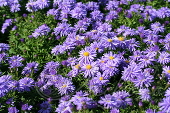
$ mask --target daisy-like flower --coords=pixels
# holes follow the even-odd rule
[[[103,58],[104,58],[105,61],[115,63],[116,64],[120,64],[121,60],[119,55],[118,54],[114,54],[111,52],[104,54]]]
[[[110,78],[104,75],[99,72],[98,72],[95,77],[92,78],[92,80],[96,83],[94,84],[101,85],[108,85],[106,84],[110,81],[108,79]]]
[[[131,81],[136,85],[134,86],[142,88],[145,87],[143,86],[148,87],[152,85],[149,83],[153,82],[153,76],[151,75],[149,74],[151,73],[145,72],[141,73],[140,75],[136,77],[137,78]]]
[[[169,63],[170,61],[170,54],[164,51],[162,53],[161,51],[159,58],[158,57],[158,62],[164,65],[165,64]]]
[[[80,56],[78,59],[80,62],[81,63],[89,63],[94,60],[94,59],[96,56],[96,51],[91,49],[91,48],[86,47],[86,48],[82,50],[79,52]]]
[[[103,45],[106,49],[107,48],[111,50],[115,50],[117,46],[117,43],[113,43],[115,42],[114,37],[109,37],[103,36],[101,40],[101,43],[103,43]]]
[[[28,77],[25,77],[19,80],[19,91],[30,91],[30,87],[31,89],[34,85],[34,80],[33,79]]]
[[[118,104],[116,100],[117,100],[115,97],[109,94],[105,95],[105,97],[101,97],[101,98],[98,102],[99,104],[104,105],[105,108],[107,109],[111,109],[117,106],[117,104]]]
[[[154,57],[150,55],[150,56],[143,55],[140,59],[139,61],[140,61],[139,65],[142,67],[147,67],[148,65],[152,65],[153,63],[154,60],[155,62],[155,58]]]
[[[71,93],[72,92],[76,89],[75,88],[71,80],[68,79],[63,77],[62,80],[61,78],[57,86],[58,89],[60,94],[62,95]]]
[[[95,75],[99,70],[99,66],[98,68],[97,62],[92,62],[90,63],[86,63],[82,64],[83,66],[82,65],[82,69],[84,72],[84,77],[86,78],[90,77],[90,78],[95,76]]]
[[[149,89],[145,88],[146,89],[139,89],[139,94],[141,99],[144,100],[149,101],[151,99],[150,94],[150,93]]]
[[[157,105],[161,108],[158,108],[163,111],[161,112],[168,113],[170,112],[170,97],[165,97],[167,98],[163,98],[163,100]]]
[[[170,66],[164,66],[163,68],[163,72],[161,73],[165,74],[166,77],[170,78]]]
[[[165,93],[166,98],[167,97],[170,97],[170,88],[168,88]]]
[[[159,22],[154,22],[156,23],[151,24],[151,29],[156,33],[160,32],[164,32],[165,28],[162,26],[161,25]]]

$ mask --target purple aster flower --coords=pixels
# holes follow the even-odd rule
[[[147,113],[156,113],[156,110],[150,109],[148,109],[144,112]]]
[[[91,42],[90,48],[94,49],[95,50],[99,53],[102,53],[104,51],[104,47],[102,43],[100,42],[96,42],[96,41],[92,43]]]
[[[163,72],[162,72],[165,76],[166,77],[169,79],[170,77],[170,66],[164,66],[163,68]]]
[[[116,64],[120,64],[121,60],[120,56],[117,54],[113,54],[113,52],[108,52],[110,53],[106,53],[103,55],[103,59],[108,62],[111,62]]]
[[[112,25],[111,25],[107,23],[104,23],[100,25],[97,29],[98,31],[103,33],[104,32],[108,32],[112,30]]]
[[[40,105],[41,109],[37,112],[40,113],[50,113],[52,109],[51,106],[51,104],[50,104],[46,101],[41,104]]]
[[[116,107],[120,108],[121,107],[125,108],[129,103],[129,105],[132,104],[132,99],[128,97],[131,95],[125,91],[117,91],[119,92],[115,92],[111,95],[117,99],[117,101],[116,99],[117,103]]]
[[[87,30],[88,26],[90,26],[91,20],[90,18],[85,18],[83,19],[78,21],[77,24],[73,25],[76,27],[76,30],[85,31]]]
[[[55,112],[60,113],[72,113],[72,108],[73,110],[74,106],[71,102],[67,101],[65,102],[60,102],[58,106],[58,108],[56,108]]]
[[[39,36],[47,35],[50,31],[50,28],[45,24],[44,24],[40,26],[36,29],[35,30],[33,34],[32,32],[32,36],[36,38]]]
[[[23,66],[24,65],[20,62],[24,60],[23,58],[18,55],[16,56],[9,57],[8,61],[10,66],[9,68],[14,68]]]
[[[157,13],[157,17],[161,18],[170,17],[170,9],[167,7],[162,7],[158,9],[156,15]]]
[[[129,80],[131,81],[132,79],[138,76],[140,76],[140,75],[142,72],[142,70],[140,66],[133,62],[129,65],[129,66],[124,68],[124,70],[122,74],[123,74],[122,79],[126,81]]]
[[[55,36],[61,35],[59,36],[63,37],[61,36],[66,36],[70,33],[72,33],[73,29],[73,28],[69,26],[71,25],[65,22],[61,23],[60,24],[59,22],[58,27],[54,28],[54,32]]]
[[[33,106],[32,105],[24,104],[23,104],[21,109],[25,111],[26,110],[30,111],[31,110]]]
[[[114,11],[110,11],[106,16],[105,19],[106,23],[108,20],[108,22],[112,22],[113,20],[118,18],[119,17],[118,12]]]
[[[10,46],[9,45],[4,43],[0,43],[0,52],[5,52],[9,50]]]
[[[138,60],[140,61],[139,64],[141,67],[147,67],[148,65],[152,65],[153,63],[154,60],[155,62],[155,58],[154,57],[150,55],[151,56],[142,55],[140,59]]]
[[[157,105],[161,108],[159,108],[163,113],[167,113],[170,112],[170,97],[165,97],[167,98],[163,98],[163,100]]]
[[[91,79],[93,80],[90,80],[88,84],[90,91],[91,91],[96,95],[100,93],[103,93],[104,89],[103,89],[102,85],[96,83],[95,80]]]
[[[55,72],[57,68],[59,68],[60,65],[59,62],[55,61],[57,62],[51,61],[49,63],[48,61],[44,67],[43,73],[48,74],[52,71],[54,70]]]
[[[37,3],[31,0],[25,5],[27,6],[25,6],[27,11],[32,12],[38,11],[39,7]]]
[[[138,48],[139,46],[139,42],[137,41],[133,38],[129,39],[131,40],[127,40],[127,48],[131,51],[135,51],[137,46]]]
[[[37,4],[39,9],[43,9],[49,7],[50,3],[50,1],[48,0],[37,0],[36,3]]]
[[[164,32],[165,29],[164,26],[160,26],[162,25],[158,22],[151,24],[151,29],[152,29],[154,33],[163,32]]]
[[[22,72],[22,74],[27,75],[27,74],[36,73],[38,70],[38,66],[39,64],[35,62],[31,62],[33,63],[27,63],[26,68],[25,66]]]
[[[170,62],[170,54],[164,51],[162,53],[161,51],[159,58],[158,57],[158,62],[164,65]]]
[[[78,92],[77,91],[75,96],[74,94],[70,101],[71,102],[76,105],[76,109],[78,110],[82,110],[84,107],[84,109],[88,109],[96,107],[96,104],[95,103],[91,98],[87,97],[88,94],[81,91]]]
[[[30,90],[34,85],[34,80],[33,79],[28,77],[25,77],[19,80],[19,91],[30,91]]]
[[[59,15],[59,11],[60,10],[56,9],[52,8],[54,9],[49,9],[47,12],[47,16],[52,15],[54,16],[54,19],[58,19]]]
[[[139,94],[141,99],[144,101],[144,100],[149,101],[151,98],[149,89],[145,88],[143,89],[139,89]]]
[[[94,10],[94,11],[90,13],[91,17],[93,21],[101,21],[103,18],[103,13],[102,13],[98,10]]]
[[[95,77],[94,77],[90,80],[95,81],[93,82],[97,85],[108,85],[106,84],[110,81],[108,79],[110,78],[106,76],[107,75],[102,74],[99,72],[98,72]]]
[[[94,60],[94,59],[96,56],[96,51],[88,47],[86,47],[86,48],[80,51],[79,53],[80,55],[78,56],[81,56],[77,59],[81,62],[79,63],[89,63]]]
[[[106,9],[109,10],[113,10],[118,8],[120,3],[119,1],[109,1],[106,5]]]
[[[165,96],[168,97],[170,97],[170,88],[168,88],[165,92]]]
[[[101,99],[97,102],[102,105],[107,109],[111,109],[117,106],[118,102],[117,104],[117,99],[113,96],[109,94],[105,95],[105,97],[101,97]]]
[[[146,72],[144,72],[142,73],[133,80],[132,81],[135,85],[135,86],[140,88],[144,88],[144,86],[147,87],[151,86],[151,84],[154,80],[153,81],[153,76],[149,74],[151,73]]]
[[[115,108],[114,108],[110,110],[110,113],[120,113],[119,109]]]
[[[6,19],[2,26],[1,32],[4,34],[6,29],[7,29],[8,26],[12,25],[13,19]]]
[[[87,5],[87,10],[90,11],[98,10],[99,8],[99,4],[97,2],[93,2],[89,1],[86,5]]]
[[[94,77],[97,72],[99,71],[99,66],[98,68],[97,62],[91,62],[87,63],[83,63],[82,66],[83,74],[85,75],[82,75],[86,78],[89,78]]]
[[[15,3],[10,6],[10,11],[14,13],[15,12],[21,11],[20,10],[21,5],[19,3]]]
[[[20,111],[15,107],[9,107],[8,109],[8,113],[18,113]]]
[[[70,13],[72,18],[81,19],[85,18],[87,14],[86,8],[80,7],[75,7],[74,9],[70,11]]]
[[[57,87],[59,91],[59,92],[61,95],[68,94],[74,91],[75,89],[75,88],[71,80],[66,78],[61,78],[58,84],[57,83]]]

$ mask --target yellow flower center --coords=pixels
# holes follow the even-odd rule
[[[166,71],[169,73],[170,73],[170,70]]]
[[[76,65],[75,66],[76,69],[80,69],[80,64],[78,64]]]
[[[64,88],[68,86],[66,85],[61,86]]]
[[[110,56],[109,59],[112,60],[115,58],[112,56]]]
[[[104,63],[106,61],[101,61],[101,63]]]
[[[85,56],[89,56],[89,52],[84,52],[83,55]]]
[[[124,41],[126,39],[123,37],[118,37],[119,42],[120,41]]]
[[[97,30],[92,30],[92,32],[97,32]]]
[[[103,77],[99,77],[99,80],[103,80]]]
[[[100,48],[95,48],[97,50]]]
[[[91,69],[93,67],[91,65],[87,65],[86,68],[87,69]]]
[[[79,36],[76,36],[76,40],[79,40]]]
[[[109,42],[110,42],[114,41],[111,39],[106,40]]]

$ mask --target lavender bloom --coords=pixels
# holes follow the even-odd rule
[[[49,7],[50,4],[48,3],[51,1],[47,0],[37,0],[36,3],[38,5],[39,9],[43,9]]]
[[[107,109],[111,109],[117,106],[118,102],[117,104],[117,99],[113,96],[109,94],[108,94],[106,95],[104,96],[106,97],[101,97],[101,98],[98,102],[99,104],[104,105],[105,108]]]
[[[27,63],[26,68],[25,66],[22,72],[22,74],[27,75],[27,74],[31,74],[31,72],[36,73],[38,70],[38,63],[34,62],[30,63]]]
[[[99,71],[99,67],[98,67],[96,62],[91,62],[89,63],[83,63],[82,66],[82,70],[84,71],[83,74],[84,72],[84,77],[87,78],[95,77],[93,76]]]
[[[164,32],[165,28],[162,26],[160,26],[162,25],[158,22],[151,24],[151,29],[152,29],[154,33],[163,32]]]
[[[21,11],[20,10],[21,5],[19,3],[15,3],[10,6],[10,11],[14,13],[15,12]]]
[[[6,102],[6,104],[14,105],[14,103],[13,98],[9,98]]]
[[[20,111],[15,107],[9,107],[8,109],[8,113],[18,113]]]
[[[87,10],[92,11],[100,9],[99,8],[99,6],[97,2],[93,2],[89,1],[87,4]]]
[[[117,19],[119,15],[118,14],[116,11],[111,11],[106,15],[105,20],[105,21],[112,22],[112,20]]]
[[[85,18],[83,19],[78,21],[77,24],[74,25],[76,29],[76,30],[85,31],[86,31],[91,22],[91,19],[87,18]]]
[[[72,18],[81,19],[85,18],[87,14],[86,8],[79,7],[75,7],[74,9],[70,11],[71,16]]]
[[[163,68],[163,72],[162,72],[169,80],[170,76],[170,66],[164,66]]]
[[[39,36],[48,35],[49,31],[50,33],[50,28],[45,24],[44,24],[40,26],[36,29],[35,30],[33,34],[32,32],[32,36],[36,38]]]
[[[71,80],[70,80],[66,78],[61,78],[57,86],[58,89],[60,94],[62,95],[71,93],[72,92],[76,89],[75,88]]]
[[[170,112],[170,97],[165,97],[167,98],[163,98],[163,100],[157,105],[161,108],[158,109],[162,110],[162,112],[166,113]]]
[[[52,15],[54,16],[54,19],[58,19],[59,14],[59,10],[57,9],[52,8],[54,9],[49,9],[49,11],[47,11],[47,16]]]
[[[6,19],[2,26],[1,32],[4,34],[6,29],[7,29],[8,26],[12,25],[13,19]]]
[[[61,38],[63,36],[66,36],[73,31],[73,28],[69,26],[71,25],[65,22],[62,23],[60,23],[59,22],[58,27],[54,28],[54,32],[55,36],[58,36],[60,33]]]
[[[139,89],[139,94],[141,99],[144,100],[149,101],[151,99],[150,94],[150,93],[149,89],[145,88],[146,89]]]
[[[96,106],[95,102],[90,98],[85,96],[89,95],[87,93],[83,93],[81,90],[80,92],[76,92],[76,95],[73,95],[73,96],[70,101],[70,102],[74,102],[72,103],[76,105],[76,109],[78,110],[82,110],[83,108],[88,109],[96,107]]]
[[[32,0],[31,0],[25,5],[27,6],[25,6],[27,11],[32,12],[38,11],[39,7],[37,3]]]
[[[30,87],[31,89],[34,85],[34,80],[33,79],[28,77],[25,77],[19,80],[19,91],[30,91]]]
[[[18,55],[16,56],[9,57],[8,61],[10,66],[9,68],[14,68],[23,66],[24,65],[20,62],[24,60],[23,58]]]
[[[5,52],[9,50],[10,46],[9,45],[4,43],[0,43],[0,52]]]
[[[104,23],[100,25],[97,29],[98,31],[102,33],[105,32],[110,32],[112,30],[112,26],[111,25],[107,23]]]
[[[37,112],[40,113],[50,113],[52,109],[51,108],[51,104],[50,104],[46,101],[41,104],[40,105],[41,109]]]
[[[59,103],[58,108],[56,108],[55,112],[60,113],[72,113],[72,108],[73,110],[74,106],[71,102],[68,101],[64,101],[63,103],[63,101]]]
[[[106,9],[109,10],[113,10],[118,8],[120,3],[119,1],[109,1],[106,5]]]
[[[153,77],[154,76],[150,75],[150,73],[146,72],[144,72],[142,73],[133,80],[131,81],[134,82],[135,86],[141,88],[145,87],[143,86],[148,87],[152,85],[149,83],[153,82]]]
[[[164,65],[170,62],[170,54],[164,51],[162,53],[161,51],[159,58],[158,57],[158,62]]]
[[[58,69],[60,65],[59,62],[49,61],[51,62],[46,63],[46,65],[44,67],[43,73],[48,74],[52,71],[56,71],[57,67]]]
[[[7,6],[8,4],[8,0],[2,0],[0,3],[0,7]]]
[[[90,14],[93,21],[101,21],[103,18],[103,13],[102,13],[98,10],[96,10],[90,13]]]
[[[128,81],[126,80],[130,80],[130,81],[134,79],[135,77],[140,76],[140,75],[142,72],[142,70],[140,66],[135,63],[131,63],[128,67],[125,67],[123,72],[122,75],[123,73],[122,79]]]
[[[168,97],[170,97],[170,88],[168,88],[165,92],[165,96]]]
[[[110,113],[120,113],[119,109],[115,108],[114,108],[110,110]]]
[[[80,62],[81,63],[90,63],[92,60],[93,62],[93,60],[96,56],[96,51],[95,51],[90,48],[85,47],[87,48],[84,49],[79,52],[80,56],[78,59]]]
[[[151,109],[148,109],[144,112],[147,113],[156,113],[156,111]],[[158,112],[157,111],[157,113],[158,113]]]
[[[120,108],[121,107],[125,108],[129,103],[129,105],[132,104],[132,99],[128,97],[131,95],[125,91],[117,91],[119,92],[115,92],[111,95],[117,99],[117,101],[116,99],[117,103],[116,107]]]

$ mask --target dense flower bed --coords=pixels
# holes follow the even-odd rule
[[[169,22],[170,14],[170,0],[79,0],[4,0],[0,0],[0,24],[1,28],[0,37],[0,112],[5,113],[37,113],[51,113],[55,112],[60,113],[144,113],[170,113],[170,26]]]

